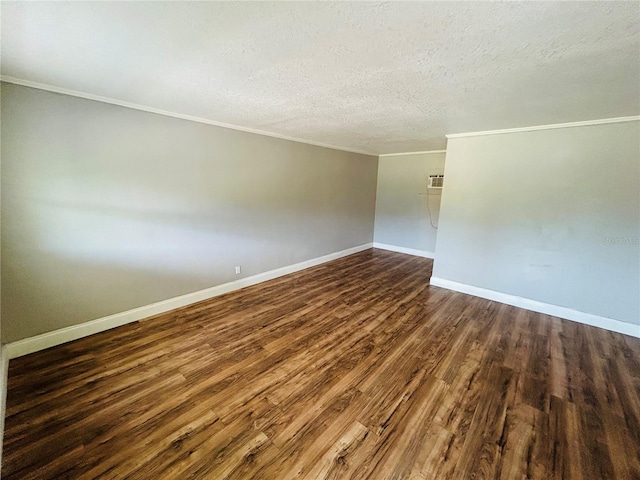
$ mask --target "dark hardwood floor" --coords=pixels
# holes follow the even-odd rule
[[[28,356],[10,361],[2,479],[294,479],[640,479],[640,340],[427,285],[432,261],[379,250],[370,250],[323,265]]]

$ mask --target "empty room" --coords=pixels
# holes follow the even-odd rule
[[[564,2],[4,2],[0,2],[0,147],[1,223],[0,290],[0,462],[2,479],[135,479],[393,480],[488,479],[640,480],[640,2],[592,1]]]

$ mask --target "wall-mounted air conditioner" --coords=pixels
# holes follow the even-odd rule
[[[428,178],[428,188],[431,189],[442,189],[443,187],[444,179],[444,175],[429,175]]]

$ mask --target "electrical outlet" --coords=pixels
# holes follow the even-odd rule
[[[235,274],[237,275],[241,274],[241,266],[235,266]]]

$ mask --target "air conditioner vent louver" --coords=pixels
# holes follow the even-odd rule
[[[444,176],[445,175],[429,175],[428,182],[428,188],[443,188]]]

